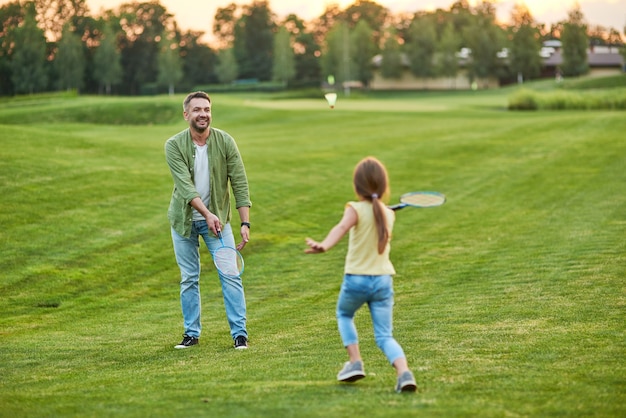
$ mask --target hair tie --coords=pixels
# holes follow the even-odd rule
[[[371,195],[372,200],[373,199],[377,199],[379,197],[378,194],[374,193]]]

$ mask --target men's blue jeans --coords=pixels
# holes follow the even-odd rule
[[[201,301],[199,281],[201,271],[200,252],[200,238],[201,236],[210,252],[222,245],[219,239],[212,234],[205,221],[193,221],[190,238],[185,238],[172,229],[171,233],[176,260],[181,271],[180,294],[181,304],[184,323],[185,334],[194,337],[199,337],[201,332]],[[232,337],[243,336],[248,337],[246,327],[246,307],[244,291],[241,276],[234,279],[219,275],[225,307],[226,314]],[[225,224],[222,230],[222,237],[226,246],[235,246],[234,236],[230,224]]]
[[[392,323],[394,299],[393,282],[391,275],[384,275],[378,276],[345,274],[338,299],[336,313],[339,331],[344,346],[358,343],[358,336],[354,321],[354,315],[361,306],[367,303],[372,320],[376,344],[383,352],[391,364],[400,357],[404,359],[405,355],[401,347],[394,338],[392,334],[393,327]]]

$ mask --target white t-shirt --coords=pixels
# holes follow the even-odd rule
[[[201,199],[207,208],[209,207],[210,189],[210,180],[209,161],[207,153],[208,145],[199,146],[194,144],[195,149],[194,170],[194,181],[195,187],[200,196]],[[192,209],[194,221],[204,220],[205,219],[197,210]]]

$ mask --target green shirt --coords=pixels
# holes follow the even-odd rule
[[[209,211],[217,216],[222,224],[229,223],[231,218],[230,195],[230,188],[232,188],[236,207],[251,206],[248,183],[244,165],[235,141],[227,132],[214,128],[210,128],[210,134],[207,140],[207,152],[209,161],[210,179],[210,194]],[[194,166],[195,150],[189,128],[169,138],[165,144],[165,155],[174,183],[174,187],[168,211],[168,218],[173,229],[180,235],[186,237],[190,236],[192,221],[192,209],[190,201],[199,196],[194,184]]]

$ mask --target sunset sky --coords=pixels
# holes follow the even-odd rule
[[[191,29],[201,30],[210,35],[213,19],[217,8],[225,6],[233,2],[240,4],[252,4],[252,0],[160,0],[161,4],[174,15],[177,22],[183,30]],[[601,25],[607,27],[612,27],[623,33],[626,25],[626,0],[578,0],[587,22],[592,25]],[[314,18],[320,15],[328,4],[339,4],[342,8],[353,3],[357,0],[269,0],[271,10],[280,17],[293,13],[306,20]],[[572,8],[576,0],[525,0],[521,2],[526,4],[537,22],[549,24],[566,19],[568,10]],[[403,12],[427,11],[439,8],[447,9],[453,4],[455,0],[374,0],[375,2],[388,8],[394,13]],[[92,14],[97,15],[102,8],[110,9],[115,8],[120,4],[130,2],[125,0],[86,0]],[[518,0],[498,0],[497,5],[498,18],[503,21],[507,21],[513,6]],[[0,0],[0,4],[7,3],[11,0]],[[470,0],[470,4],[476,4],[475,0]]]

